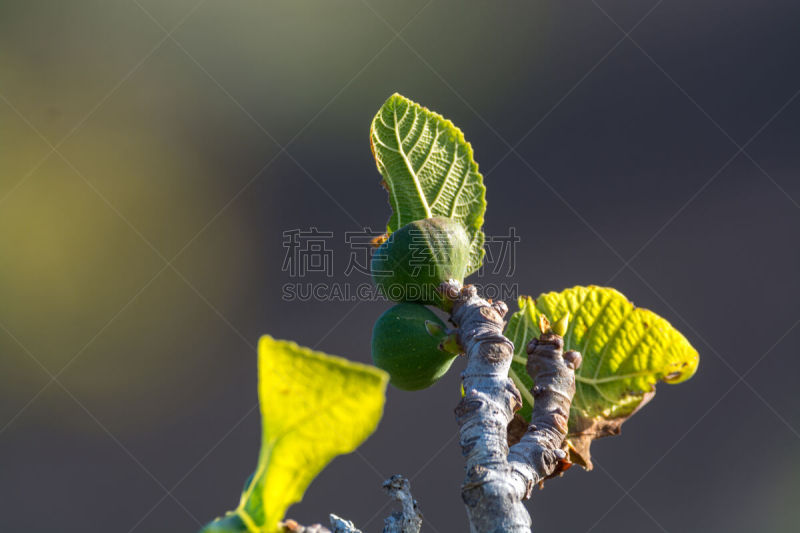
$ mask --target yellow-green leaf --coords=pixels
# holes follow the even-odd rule
[[[388,375],[377,368],[352,362],[299,346],[293,342],[263,336],[259,343],[259,396],[262,418],[262,443],[257,469],[246,486],[237,509],[208,526],[204,531],[245,531],[263,533],[275,533],[289,506],[301,500],[306,488],[318,473],[336,456],[352,452],[374,431],[382,415]]]
[[[460,130],[444,117],[398,94],[394,94],[382,106],[373,120],[370,133],[371,145],[378,169],[384,179],[393,211],[387,226],[388,234],[411,222],[437,216],[452,218],[462,223],[470,240],[470,261],[467,275],[481,267],[484,254],[484,236],[482,229],[486,204],[483,179],[474,160],[472,148]]]
[[[564,337],[565,350],[577,350],[583,355],[583,363],[576,373],[576,392],[570,413],[568,438],[574,461],[591,467],[589,445],[594,438],[619,433],[620,425],[653,396],[656,382],[679,383],[688,379],[696,372],[699,355],[683,335],[666,320],[647,309],[636,307],[615,289],[593,286],[578,286],[559,292],[544,293],[535,299],[524,297],[519,298],[520,310],[511,317],[506,328],[506,334],[515,345],[515,357],[509,374],[523,394],[524,406],[520,414],[529,421],[533,399],[528,391],[533,384],[525,369],[527,358],[525,347],[531,339],[540,335],[538,318],[543,313],[552,324],[569,313],[570,317]]]

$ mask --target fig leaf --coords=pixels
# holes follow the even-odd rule
[[[519,298],[519,310],[509,320],[504,333],[515,344],[515,354],[509,374],[522,393],[524,406],[519,413],[525,421],[530,420],[533,398],[529,391],[533,384],[525,368],[527,360],[526,345],[531,339],[541,335],[539,318],[542,314],[553,324],[569,314],[568,325],[564,334],[564,349],[581,352],[583,363],[576,373],[576,392],[570,412],[568,442],[572,461],[591,469],[590,445],[593,439],[620,433],[620,425],[653,397],[658,380],[675,385],[694,376],[700,357],[685,337],[666,320],[649,310],[635,307],[626,297],[614,289],[595,286],[577,286],[560,292],[545,293],[534,299],[524,296]]]
[[[256,533],[275,533],[289,506],[300,500],[311,481],[335,456],[352,452],[374,431],[382,415],[388,375],[379,369],[307,349],[289,341],[276,340],[264,335],[259,341],[259,397],[262,419],[262,443],[257,469],[246,486],[237,509],[207,525],[201,533],[245,531]]]
[[[471,274],[480,268],[484,254],[484,236],[482,229],[486,204],[483,179],[474,160],[472,148],[460,130],[444,117],[398,94],[394,94],[382,106],[373,120],[370,133],[371,147],[393,210],[386,228],[390,234],[413,221],[438,216],[452,218],[462,223],[470,240],[470,259],[467,274]]]

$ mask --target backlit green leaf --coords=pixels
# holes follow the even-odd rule
[[[382,415],[388,375],[377,368],[352,362],[299,346],[293,342],[277,340],[265,335],[259,342],[259,396],[262,418],[262,443],[257,469],[246,486],[237,509],[205,527],[203,533],[248,531],[254,533],[274,533],[290,505],[301,500],[309,483],[335,456],[352,452],[374,431]]]
[[[466,141],[462,132],[447,119],[398,94],[394,94],[383,105],[372,122],[370,139],[377,166],[384,179],[393,213],[387,225],[389,234],[412,221],[439,216],[456,219],[464,225],[470,240],[470,263],[467,274],[477,270],[482,265],[484,236],[482,229],[486,205],[483,179],[474,160],[471,145]]]
[[[525,369],[527,359],[526,346],[531,339],[540,335],[538,316],[543,313],[552,324],[568,313],[570,317],[564,338],[566,350],[578,350],[583,357],[583,363],[576,373],[576,392],[570,413],[569,438],[575,462],[590,466],[589,445],[594,438],[618,433],[621,424],[653,396],[656,382],[679,383],[688,379],[696,372],[699,355],[683,335],[662,318],[649,310],[636,307],[615,289],[592,286],[579,286],[559,292],[544,293],[534,300],[529,297],[519,298],[520,310],[510,318],[505,333],[515,345],[515,357],[509,374],[523,394],[524,406],[520,414],[529,421],[533,399],[529,391],[533,384]]]

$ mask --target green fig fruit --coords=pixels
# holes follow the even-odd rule
[[[442,306],[443,298],[436,290],[442,282],[452,279],[462,283],[467,271],[469,262],[470,246],[469,239],[461,223],[449,218],[435,217],[412,222],[394,232],[373,254],[371,266],[373,280],[384,296],[393,301],[414,302]]]
[[[375,365],[389,373],[391,384],[402,390],[420,390],[431,386],[447,372],[457,354],[447,350],[451,344],[446,342],[449,338],[444,323],[429,309],[423,305],[414,303],[399,303],[383,313],[376,322],[373,329],[372,344],[372,357]]]

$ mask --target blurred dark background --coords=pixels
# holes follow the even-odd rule
[[[800,3],[789,1],[645,1],[477,2],[360,0],[356,1],[3,1],[0,12],[0,531],[188,532],[236,505],[243,482],[256,463],[261,428],[257,412],[255,342],[264,333],[368,363],[371,325],[388,303],[282,301],[285,230],[315,228],[333,233],[333,281],[349,284],[369,281],[357,273],[345,277],[347,230],[382,229],[390,212],[368,146],[368,123],[385,98],[397,91],[453,119],[472,143],[488,189],[487,233],[501,236],[513,225],[521,236],[512,281],[530,295],[580,284],[614,285],[637,303],[667,317],[701,352],[698,375],[678,387],[660,386],[655,400],[626,424],[622,435],[594,445],[595,472],[572,471],[536,493],[529,505],[537,532],[795,532],[800,521],[800,396],[798,392],[800,170]],[[458,488],[464,473],[452,411],[458,398],[458,366],[435,387],[420,393],[389,391],[384,420],[359,452],[335,459],[288,514],[304,523],[325,522],[330,511],[349,518],[366,531],[378,531],[389,509],[379,483],[394,472],[409,475],[431,532],[465,531],[466,523]]]

